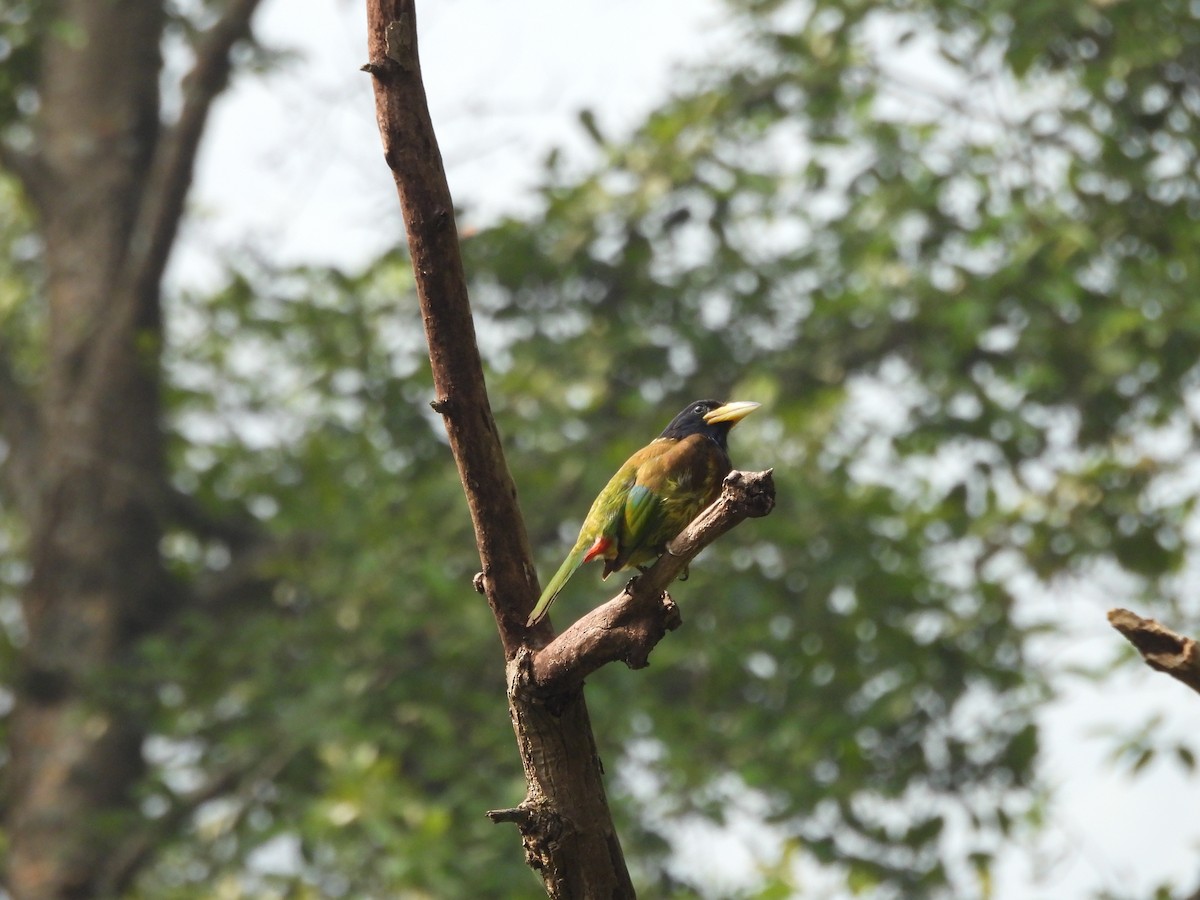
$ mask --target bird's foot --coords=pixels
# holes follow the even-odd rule
[[[677,580],[682,581],[686,581],[689,576],[689,571],[688,566],[685,565]],[[668,546],[666,549],[667,554],[678,558],[682,554],[675,554]]]
[[[677,580],[682,581],[688,580],[689,574],[689,568],[685,565]],[[683,554],[677,554],[672,551],[669,546],[664,549],[666,554],[678,558]]]

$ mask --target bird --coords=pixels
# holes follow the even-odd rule
[[[727,442],[730,429],[761,405],[751,401],[720,402],[708,399],[692,402],[674,417],[658,437],[628,458],[593,502],[573,547],[540,596],[525,625],[529,628],[541,620],[568,580],[582,564],[602,558],[604,564],[603,579],[628,565],[643,568],[664,553],[667,543],[679,534],[700,512],[718,497],[724,478],[732,469]]]

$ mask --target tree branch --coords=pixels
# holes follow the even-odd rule
[[[1147,665],[1156,670],[1170,675],[1200,694],[1200,648],[1194,639],[1177,634],[1154,620],[1143,618],[1129,610],[1118,608],[1108,611],[1109,623],[1124,636],[1140,653]]]
[[[193,177],[195,160],[214,100],[225,88],[232,65],[230,53],[235,44],[250,35],[250,21],[261,0],[230,0],[218,21],[201,35],[195,47],[195,63],[182,82],[183,102],[178,120],[162,132],[142,200],[142,204],[133,235],[127,277],[142,290],[135,291],[135,296],[143,296],[146,288],[159,284],[174,242]]]
[[[541,650],[533,654],[529,664],[529,691],[544,697],[576,690],[587,676],[605,664],[618,660],[635,669],[647,666],[649,653],[667,632],[682,624],[677,607],[665,591],[701,550],[747,518],[765,516],[774,508],[775,492],[772,469],[761,472],[732,471],[725,479],[720,496],[671,542],[667,552],[642,576],[633,578],[616,597],[582,617]]]
[[[368,70],[374,78],[376,112],[386,161],[393,174],[401,204],[428,346],[436,394],[432,407],[442,415],[468,503],[483,568],[485,593],[496,619],[507,659],[513,658],[527,636],[524,621],[538,593],[536,574],[514,483],[506,463],[487,394],[467,292],[451,198],[424,92],[418,51],[414,0],[368,0]]]
[[[232,65],[230,54],[234,44],[250,35],[250,21],[261,0],[230,0],[218,21],[201,35],[195,47],[195,63],[182,82],[183,100],[180,116],[174,124],[161,130],[142,191],[111,307],[107,307],[93,324],[95,350],[89,355],[87,381],[100,381],[100,374],[114,367],[114,360],[126,353],[129,336],[148,326],[156,334],[159,330],[159,291],[163,274],[176,238],[193,178],[196,156],[213,103],[226,85]]]
[[[442,415],[465,492],[484,573],[475,583],[484,590],[494,615],[507,660],[510,713],[526,776],[527,796],[522,806],[540,812],[518,819],[529,865],[542,873],[547,894],[553,898],[632,898],[634,893],[607,803],[599,759],[582,692],[565,699],[553,712],[513,689],[531,638],[548,640],[553,631],[547,621],[530,630],[523,625],[539,591],[525,527],[486,392],[453,215],[453,207],[421,80],[414,0],[367,0],[369,62],[363,68],[373,76],[377,117],[387,163],[393,173],[403,213],[436,392],[433,408]]]

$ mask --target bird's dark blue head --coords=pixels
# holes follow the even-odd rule
[[[706,435],[724,449],[727,449],[727,437],[731,428],[747,415],[759,407],[759,403],[744,401],[733,401],[725,403],[710,399],[694,401],[676,415],[659,437],[668,439],[679,440],[694,434]]]

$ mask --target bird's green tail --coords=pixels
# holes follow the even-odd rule
[[[588,549],[586,545],[577,545],[566,558],[558,570],[547,585],[530,615],[526,624],[528,628],[542,619],[552,603],[565,584],[584,561]]]

